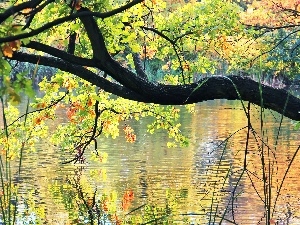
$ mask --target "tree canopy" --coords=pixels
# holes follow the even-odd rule
[[[188,145],[189,139],[180,130],[180,108],[173,105],[185,105],[188,111],[193,112],[193,103],[218,99],[241,100],[247,124],[216,144],[216,149],[223,148],[217,171],[218,176],[212,176],[220,186],[214,186],[211,200],[205,192],[207,206],[213,211],[212,204],[219,201],[215,193],[222,193],[227,179],[231,179],[230,173],[240,176],[237,183],[230,181],[231,195],[220,222],[227,218],[228,206],[232,205],[232,215],[234,224],[234,202],[240,194],[236,191],[247,171],[252,171],[256,178],[258,169],[262,173],[258,185],[264,187],[263,196],[259,194],[249,174],[250,182],[264,205],[265,224],[275,223],[273,215],[285,179],[300,147],[295,150],[294,155],[290,159],[290,144],[282,143],[289,147],[288,157],[279,159],[289,161],[281,182],[273,174],[279,158],[275,153],[279,150],[278,143],[283,116],[276,131],[276,140],[269,141],[264,129],[264,107],[273,110],[296,121],[300,121],[300,100],[292,87],[299,82],[300,62],[299,53],[299,0],[200,0],[39,0],[7,0],[0,3],[0,99],[1,105],[0,160],[1,181],[0,190],[0,223],[15,224],[17,214],[22,214],[22,219],[26,219],[26,213],[36,208],[39,224],[46,217],[44,207],[36,206],[34,200],[26,202],[34,196],[23,197],[15,184],[22,183],[22,158],[36,150],[35,146],[42,140],[53,145],[59,154],[59,163],[79,163],[79,169],[75,171],[74,179],[68,176],[66,183],[50,185],[51,194],[58,196],[68,209],[72,208],[73,213],[69,215],[74,224],[98,221],[105,218],[119,225],[123,219],[118,217],[117,204],[121,205],[123,217],[139,209],[143,210],[140,220],[149,224],[156,215],[152,210],[158,211],[161,219],[173,212],[167,203],[165,211],[154,207],[147,212],[148,204],[127,213],[134,198],[134,192],[129,188],[123,191],[121,201],[117,202],[117,192],[113,190],[110,194],[94,191],[90,179],[105,181],[107,177],[106,170],[96,168],[89,171],[89,175],[83,173],[86,157],[98,163],[107,163],[108,154],[101,145],[100,136],[115,138],[122,133],[128,143],[138,140],[139,130],[130,122],[146,117],[151,117],[147,122],[147,132],[152,133],[159,129],[167,130],[168,147]],[[218,172],[230,139],[241,131],[247,138],[239,144],[246,147],[235,147],[241,155],[242,164],[238,163],[238,172],[231,163],[225,175]],[[251,103],[260,106],[260,135],[251,124]],[[252,169],[247,158],[252,147],[248,144],[253,135],[257,154],[253,162],[256,166]],[[35,98],[27,101],[24,115],[13,103],[20,103],[23,93]],[[174,202],[170,207],[176,207],[175,197],[168,191],[166,200]],[[39,85],[39,91],[32,91],[33,82]],[[24,203],[27,207],[24,214],[18,207]],[[58,193],[59,186],[65,188],[65,192]],[[221,208],[217,202],[215,217]],[[274,141],[274,152],[268,145]],[[261,160],[261,165],[256,165],[256,159]],[[184,188],[182,195],[188,195]],[[86,150],[91,150],[89,154],[84,154]],[[127,221],[136,220],[134,216]],[[213,119],[222,121],[222,117]],[[221,176],[224,182],[218,182]],[[244,102],[249,101],[248,108]],[[272,115],[278,123],[277,116]]]
[[[2,51],[1,68],[2,75],[10,71],[12,62],[25,62],[52,67],[77,76],[104,90],[124,98],[141,102],[169,105],[181,105],[216,99],[243,100],[274,110],[294,120],[300,121],[300,100],[287,90],[261,84],[261,79],[265,74],[284,75],[292,79],[298,74],[298,42],[299,1],[253,1],[222,1],[218,0],[194,1],[133,0],[129,2],[119,1],[70,0],[72,1],[40,0],[1,2],[0,15],[0,42]],[[259,77],[256,81],[244,74]],[[155,70],[148,70],[151,65],[157,66]],[[162,72],[163,76],[158,78],[158,72]]]

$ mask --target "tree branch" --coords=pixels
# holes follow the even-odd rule
[[[37,13],[39,12],[49,4],[55,1],[53,0],[47,0],[47,1],[43,3],[43,4],[38,7],[34,9],[30,12],[28,17],[26,19],[26,23],[24,27],[23,26],[22,30],[26,30],[24,29],[29,28],[32,21]]]
[[[106,91],[128,99],[149,103],[154,103],[166,105],[180,105],[218,99],[239,100],[248,101],[259,106],[263,97],[264,107],[275,111],[295,120],[300,121],[300,99],[291,95],[286,90],[276,89],[262,85],[248,78],[236,76],[222,77],[224,76],[215,76],[192,84],[178,85],[168,85],[153,83],[141,76],[134,73],[121,65],[111,57],[107,50],[103,36],[93,16],[105,18],[128,8],[135,4],[143,1],[141,0],[136,0],[116,10],[106,13],[94,13],[83,7],[75,14],[55,20],[38,29],[23,35],[28,37],[36,35],[37,33],[66,21],[76,18],[80,18],[84,26],[91,44],[93,52],[93,59],[83,59],[46,45],[40,43],[30,42],[26,47],[30,46],[35,49],[39,49],[56,57],[38,56],[20,52],[14,52],[11,59],[26,62],[35,63],[39,60],[39,64],[56,68],[73,74],[101,88]],[[88,65],[99,69],[110,75],[114,79],[122,85],[111,82],[87,69],[82,66]],[[8,41],[11,38],[19,39],[17,34],[16,36],[0,38],[0,43]],[[262,91],[260,93],[260,86]]]
[[[153,84],[144,79],[140,79],[143,94],[137,93],[132,90],[130,85],[126,87],[112,83],[84,68],[56,58],[42,57],[27,54],[23,53],[15,52],[12,59],[26,62],[35,63],[39,60],[39,65],[51,66],[73,74],[101,88],[106,91],[128,99],[148,103],[153,103],[165,105],[181,105],[218,99],[239,100],[248,101],[259,106],[261,103],[261,98],[263,98],[264,108],[273,110],[293,120],[300,121],[300,99],[294,96],[289,94],[286,90],[273,88],[268,86],[262,85],[262,97],[260,94],[260,84],[252,79],[238,76],[228,76],[230,77],[217,76],[211,77],[206,80],[202,79],[196,83],[184,85],[175,85]],[[126,76],[126,74],[121,75]]]
[[[69,40],[67,52],[70,54],[74,55],[75,51],[75,45],[77,33],[76,32],[72,32],[69,37]]]
[[[39,61],[39,65],[42,65],[60,69],[61,70],[75,75],[101,88],[105,91],[118,95],[118,96],[138,101],[143,101],[144,99],[143,97],[127,88],[123,86],[113,83],[85,68],[54,57],[38,56],[20,52],[14,52],[11,59],[16,60],[22,62],[27,62],[35,64]]]
[[[71,63],[79,65],[91,67],[95,67],[95,62],[91,59],[84,58],[73,55],[66,52],[50,46],[34,41],[32,41],[27,44],[22,46],[29,48],[44,52],[45,53],[49,54],[56,57]]]
[[[119,63],[112,58],[108,52],[105,43],[104,38],[96,22],[93,17],[89,17],[85,16],[80,18],[84,26],[91,44],[93,52],[93,56],[96,63],[96,67],[101,70],[108,74],[118,82],[127,87],[133,91],[142,95],[145,94],[144,88],[152,87],[154,90],[156,85],[146,80],[142,77],[138,76],[131,71],[126,68],[122,67]],[[82,7],[79,12],[89,11],[89,9]]]

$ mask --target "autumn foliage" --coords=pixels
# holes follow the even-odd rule
[[[134,131],[129,125],[125,125],[125,128],[124,126],[123,130],[125,134],[126,141],[132,143],[136,141],[136,134],[135,136]]]
[[[131,190],[126,190],[123,196],[122,201],[122,209],[125,211],[127,211],[131,205],[131,204],[134,199],[134,192]]]
[[[16,51],[20,48],[21,44],[22,43],[18,40],[14,41],[11,41],[13,42],[6,43],[2,45],[2,51],[3,55],[9,58],[11,58],[13,54],[14,51]]]

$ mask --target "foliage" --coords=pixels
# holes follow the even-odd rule
[[[260,60],[262,60],[264,67],[259,66],[260,62],[258,61],[252,63],[251,71],[258,71],[262,69],[264,73],[275,77],[279,75],[290,78],[292,81],[298,73],[297,66],[299,62],[298,52],[299,42],[298,44],[299,32],[297,27],[299,16],[297,10],[300,1],[284,1],[279,0],[275,1],[254,1],[250,4],[247,5],[247,10],[240,15],[243,22],[250,27],[257,42],[259,43],[260,50]]]
[[[201,87],[208,85],[208,79],[192,85],[199,77],[233,73],[268,75],[294,78],[299,72],[299,50],[298,9],[299,1],[253,1],[249,3],[237,4],[233,1],[210,0],[204,1],[168,1],[158,0],[134,1],[124,4],[124,1],[38,1],[21,1],[8,1],[0,4],[0,48],[0,70],[1,80],[0,95],[2,107],[3,129],[0,134],[1,180],[0,205],[2,214],[0,223],[14,224],[18,216],[31,222],[30,214],[36,216],[35,223],[41,224],[45,216],[45,209],[37,207],[32,191],[22,202],[19,198],[18,185],[13,182],[12,164],[18,164],[17,178],[21,177],[22,159],[23,155],[35,151],[35,146],[41,139],[48,140],[60,150],[64,163],[77,162],[82,164],[86,163],[85,151],[92,150],[92,159],[99,162],[105,162],[110,153],[102,152],[97,139],[101,135],[113,139],[120,135],[124,136],[125,141],[133,144],[140,139],[131,124],[133,120],[138,121],[148,116],[153,121],[147,125],[148,132],[153,133],[160,129],[165,130],[169,137],[168,147],[188,146],[188,138],[182,134],[179,119],[181,107],[166,105],[171,101],[183,98],[175,104],[186,104],[188,100],[195,101],[192,95],[202,92]],[[73,209],[69,217],[73,224],[98,223],[102,221],[112,221],[116,223],[155,223],[172,224],[175,220],[172,214],[177,210],[178,196],[167,193],[165,207],[160,207],[151,202],[139,207],[142,213],[135,215],[138,211],[124,215],[122,221],[117,213],[117,207],[121,207],[123,212],[128,211],[135,195],[131,189],[126,190],[118,197],[115,191],[108,193],[99,193],[91,187],[92,182],[78,171],[74,179],[68,178],[63,186],[55,184],[49,187],[51,193],[60,199],[67,209]],[[271,222],[271,196],[274,190],[266,189],[271,171],[264,165],[265,156],[269,161],[269,167],[273,162],[272,153],[263,149],[264,143],[258,143],[261,154],[264,192],[264,200],[266,211],[266,224]],[[38,84],[42,96],[36,97],[32,87],[41,65],[54,67],[50,72],[46,66],[41,71],[52,73]],[[30,113],[28,104],[25,114],[21,115],[16,105],[20,104],[22,94],[33,98]],[[11,71],[18,61],[30,62],[27,68],[19,72]],[[214,223],[218,206],[214,213],[211,205],[209,221]],[[241,193],[236,194],[237,182],[228,205]],[[256,134],[250,125],[250,117],[248,112],[248,133]],[[210,200],[218,203],[219,197],[213,192]],[[56,128],[51,122],[62,118],[61,122]],[[161,96],[163,105],[154,104]],[[244,165],[240,178],[248,171]],[[96,171],[91,171],[92,178],[100,174]],[[19,206],[24,206],[24,210],[18,215]],[[258,98],[254,102],[263,102],[261,94]],[[106,172],[101,171],[102,179],[106,179]],[[187,105],[187,110],[193,111],[193,105]],[[216,186],[221,189],[226,184],[227,174],[222,187]],[[245,166],[248,147],[246,144]],[[214,94],[218,92],[219,87],[215,87]],[[125,98],[112,95],[108,92],[114,93]],[[281,189],[280,185],[274,206]],[[263,88],[259,83],[260,95]],[[226,207],[221,223],[228,209]],[[212,98],[208,93],[206,100]],[[277,110],[282,112],[281,105]],[[229,95],[229,99],[235,98]]]
[[[32,107],[39,109],[45,109],[34,120],[37,126],[47,119],[52,119],[56,118],[58,113],[64,112],[67,118],[67,123],[61,124],[56,128],[51,140],[55,145],[59,145],[62,150],[73,153],[77,153],[82,150],[83,143],[87,143],[90,139],[94,129],[98,129],[94,136],[96,137],[101,134],[107,137],[115,138],[120,135],[120,130],[123,130],[126,142],[134,142],[137,138],[129,124],[123,122],[130,123],[131,119],[139,120],[144,117],[153,117],[153,123],[148,125],[149,132],[152,133],[158,129],[163,129],[168,132],[173,144],[176,145],[176,142],[183,146],[188,144],[187,138],[182,135],[179,129],[180,124],[175,122],[178,120],[180,110],[172,106],[165,107],[153,104],[147,104],[135,102],[120,98],[115,98],[102,90],[97,88],[82,80],[66,73],[61,72],[53,76],[50,81],[44,80],[39,84],[40,90],[45,92],[42,98],[37,98]],[[97,151],[97,141],[93,140],[95,143],[95,151]],[[54,107],[47,107],[52,104],[57,103]],[[100,125],[95,127],[96,123]]]
[[[0,134],[0,146],[1,150],[0,157],[1,162],[0,167],[1,186],[0,193],[0,206],[1,204],[0,213],[1,211],[0,221],[6,224],[15,224],[15,222],[21,220],[25,224],[30,222],[30,215],[34,215],[36,224],[40,224],[40,220],[44,214],[43,207],[35,205],[34,197],[30,194],[20,199],[19,190],[20,184],[18,181],[20,178],[20,174],[22,167],[22,162],[23,154],[28,154],[33,151],[36,151],[34,145],[47,135],[47,128],[43,126],[32,126],[32,123],[26,119],[21,121],[19,115],[19,110],[14,106],[9,103],[7,107],[4,107],[5,103],[2,96],[1,98],[3,121],[4,128]],[[20,207],[24,207],[24,211],[21,212],[22,216],[18,213]]]

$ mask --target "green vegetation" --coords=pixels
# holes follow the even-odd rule
[[[248,126],[240,128],[221,143],[217,148],[221,155],[215,169],[221,167],[231,141],[235,135],[246,131],[245,144],[242,151],[240,170],[228,167],[225,174],[216,175],[212,187],[202,203],[210,209],[204,214],[193,214],[193,216],[204,216],[209,224],[226,222],[236,224],[234,205],[243,192],[238,188],[245,177],[250,179],[252,186],[264,204],[264,214],[262,219],[267,224],[275,224],[274,213],[284,183],[299,150],[294,152],[281,180],[273,181],[274,171],[277,162],[276,153],[282,121],[285,116],[296,121],[300,121],[300,100],[289,88],[299,80],[299,1],[234,1],[208,0],[204,1],[134,0],[130,2],[120,1],[75,0],[65,1],[22,0],[0,2],[0,94],[2,117],[0,140],[0,222],[8,225],[17,223],[40,224],[47,223],[47,210],[39,206],[39,200],[32,189],[22,186],[22,160],[36,150],[36,146],[42,141],[57,147],[63,164],[74,163],[80,165],[75,171],[74,177],[68,177],[61,183],[49,184],[49,190],[69,212],[69,224],[173,224],[179,221],[189,224],[191,215],[179,214],[179,206],[189,193],[185,188],[179,191],[167,190],[164,207],[149,199],[144,205],[129,211],[134,201],[134,192],[129,188],[120,194],[113,189],[101,194],[87,177],[92,176],[94,182],[108,180],[105,170],[90,170],[88,176],[83,165],[87,161],[105,162],[111,153],[101,151],[100,137],[113,138],[124,136],[124,142],[135,143],[139,138],[131,124],[149,117],[152,121],[145,125],[149,133],[153,134],[160,130],[165,131],[170,139],[165,142],[169,148],[189,146],[189,138],[181,132],[180,111],[194,112],[194,103],[218,99],[240,100]],[[281,113],[274,147],[269,146],[264,125],[265,108]],[[252,182],[252,169],[248,167],[249,142],[255,140],[261,168],[255,178],[260,177],[260,187]],[[230,196],[224,209],[218,206],[224,199],[218,193],[227,188],[231,173],[239,177],[232,185]],[[260,128],[252,127],[251,102],[260,108]],[[20,112],[20,102],[26,102],[26,111]],[[19,189],[30,191],[27,196],[20,194]],[[39,95],[34,90],[33,85],[38,83]],[[86,151],[91,152],[91,159],[86,158]],[[185,105],[184,109],[178,105]]]

